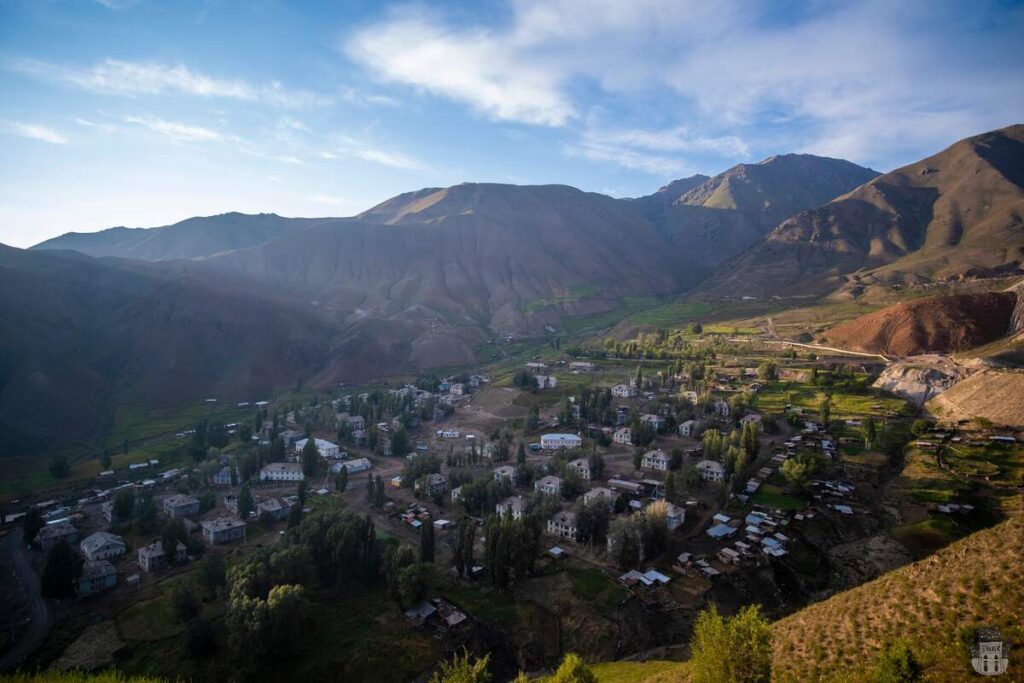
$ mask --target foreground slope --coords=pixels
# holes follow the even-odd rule
[[[930,297],[897,304],[834,327],[823,334],[826,342],[845,349],[898,356],[916,355],[928,353],[951,353],[963,351],[991,343],[1007,335],[1011,328],[1011,319],[1018,296],[1012,292],[985,293]]]
[[[933,156],[874,179],[823,206],[786,219],[751,249],[723,264],[701,288],[704,293],[715,295],[821,295],[839,290],[855,296],[866,286],[916,283],[1018,272],[1024,257],[1024,125],[1017,125],[964,139]]]
[[[108,428],[118,402],[132,400],[148,405],[170,405],[219,393],[254,398],[314,371],[322,357],[329,329],[309,314],[247,291],[247,285],[169,266],[108,259],[98,260],[74,252],[18,250],[0,245],[0,454],[53,448],[90,440]]]

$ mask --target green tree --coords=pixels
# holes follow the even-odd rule
[[[308,497],[308,481],[304,479],[299,482],[297,489],[297,498],[299,507],[305,507]]]
[[[75,582],[81,574],[83,562],[81,557],[74,553],[69,544],[62,538],[51,550],[48,555],[41,578],[41,592],[44,597],[63,599],[75,596]]]
[[[931,425],[927,420],[921,419],[916,419],[912,424],[911,429],[911,433],[915,436],[919,437],[928,432]]]
[[[250,512],[253,510],[254,504],[253,498],[248,483],[242,486],[237,495],[237,506],[238,516],[243,520],[248,519]]]
[[[437,670],[430,679],[430,683],[491,683],[492,677],[488,670],[489,662],[489,653],[481,658],[472,658],[465,648],[462,655],[456,654],[451,661],[441,662]]]
[[[227,585],[227,579],[226,568],[223,557],[217,554],[208,554],[199,565],[197,580],[200,586],[204,587],[211,596],[216,594],[217,590]]]
[[[294,505],[289,511],[287,522],[287,528],[292,529],[300,526],[303,518],[303,509],[301,505]]]
[[[157,523],[157,508],[151,493],[145,493],[136,504],[134,524],[136,533],[143,534],[148,534],[155,530]]]
[[[123,490],[115,494],[112,503],[112,519],[114,523],[119,523],[131,519],[134,513],[135,505],[135,498],[133,493],[129,490]]]
[[[920,680],[922,668],[908,642],[902,638],[893,643],[880,654],[876,663],[876,667],[871,679],[872,683],[913,683]]]
[[[823,429],[827,430],[831,420],[831,395],[826,395],[820,406],[819,415],[822,426]]]
[[[110,454],[107,450],[103,450],[100,456],[100,461],[101,469],[105,471],[110,469],[112,462]]]
[[[420,562],[434,563],[435,558],[435,539],[434,526],[429,520],[421,527],[420,548]]]
[[[396,430],[392,435],[391,442],[392,453],[394,456],[403,457],[408,454],[410,449],[408,435],[404,428]]]
[[[863,430],[865,449],[870,450],[874,448],[878,441],[878,437],[877,426],[873,419],[869,417],[864,424]]]
[[[552,677],[547,680],[551,683],[597,683],[597,677],[576,653],[567,653],[562,662]]]
[[[190,586],[186,584],[179,584],[171,590],[170,600],[176,617],[179,622],[186,624],[200,615],[200,604]]]
[[[45,526],[45,522],[39,509],[35,507],[30,507],[25,516],[23,522],[23,540],[26,545],[30,545],[34,543],[36,537],[41,529]]]
[[[49,474],[55,479],[62,479],[66,477],[70,474],[70,466],[66,457],[62,455],[57,455],[52,458],[49,465]]]
[[[335,478],[335,490],[340,493],[346,491],[348,486],[348,468],[342,467],[337,474]]]
[[[301,458],[303,474],[308,477],[315,475],[319,466],[319,454],[313,437],[309,437],[306,442],[301,451]]]
[[[767,683],[771,677],[771,633],[769,623],[756,604],[742,608],[736,616],[727,619],[718,614],[716,607],[712,607],[699,615],[691,642],[691,661],[696,683]]]

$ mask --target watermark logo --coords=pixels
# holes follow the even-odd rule
[[[1009,662],[1009,646],[1004,642],[999,630],[995,628],[982,628],[977,631],[971,654],[971,664],[976,673],[987,676],[996,676],[1006,673]]]

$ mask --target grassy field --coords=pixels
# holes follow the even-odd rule
[[[591,567],[569,567],[566,571],[572,585],[573,594],[582,601],[589,603],[602,613],[611,613],[620,604],[630,596],[629,591],[624,587],[605,573]]]

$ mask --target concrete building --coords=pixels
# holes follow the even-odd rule
[[[280,481],[295,482],[302,481],[305,477],[303,473],[301,464],[297,463],[271,463],[260,469],[260,481]]]
[[[164,499],[162,505],[165,515],[172,519],[178,519],[199,514],[200,503],[198,499],[184,494],[176,494]]]
[[[81,541],[80,546],[81,551],[86,560],[93,561],[114,559],[125,554],[127,549],[126,545],[121,537],[107,532],[102,531],[92,534]]]
[[[242,520],[233,517],[225,516],[209,520],[205,520],[201,524],[202,533],[205,540],[212,545],[216,545],[226,543],[245,538],[246,530],[246,525]]]
[[[111,563],[105,560],[90,560],[83,563],[82,572],[76,581],[76,592],[81,597],[86,597],[115,587],[117,583],[117,572]]]
[[[541,436],[541,448],[545,450],[574,449],[582,447],[582,438],[576,434],[560,433],[555,434],[546,434]]]
[[[144,571],[149,572],[159,571],[169,566],[170,562],[163,549],[162,542],[158,540],[138,550],[138,564]],[[179,542],[176,548],[174,558],[175,563],[179,563],[184,562],[187,557],[187,548],[183,543]]]

